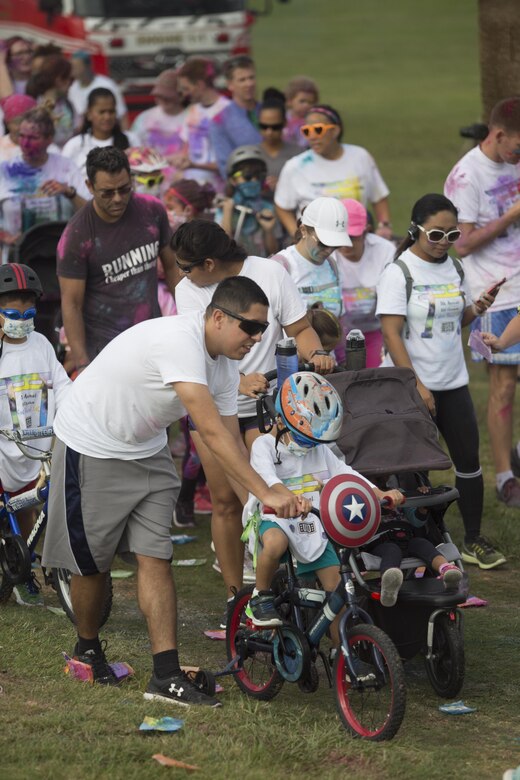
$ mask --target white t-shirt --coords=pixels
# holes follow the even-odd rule
[[[245,259],[239,275],[252,279],[261,287],[269,301],[268,320],[270,324],[262,338],[240,362],[240,371],[245,374],[259,372],[264,374],[276,368],[275,355],[276,344],[283,336],[283,327],[293,324],[306,315],[306,307],[295,285],[284,268],[273,260],[252,256]],[[210,302],[217,285],[198,287],[186,277],[176,286],[175,295],[178,312],[182,314],[191,311],[205,311]],[[238,417],[248,417],[256,414],[256,400],[240,394],[238,400]]]
[[[216,163],[216,158],[210,136],[211,120],[229,104],[230,100],[221,94],[211,106],[204,106],[200,103],[196,103],[189,106],[186,113],[184,123],[181,128],[180,135],[182,139],[188,146],[188,155],[191,161],[199,164]],[[195,180],[202,184],[209,181],[217,190],[222,190],[223,182],[218,173],[198,168],[189,168],[184,171],[183,175],[185,179]]]
[[[343,313],[342,322],[346,331],[357,328],[364,332],[368,332],[380,330],[380,323],[375,315],[376,309],[376,286],[385,267],[394,260],[395,248],[394,243],[372,233],[368,233],[365,237],[365,245],[363,255],[357,263],[346,259],[339,251],[334,252],[332,256],[340,269],[342,282]]]
[[[158,105],[140,113],[136,118],[132,126],[132,131],[137,137],[140,145],[150,147],[163,156],[173,155],[181,152],[185,144],[181,136],[181,132],[186,121],[186,110],[174,115],[169,115]]]
[[[403,332],[404,343],[415,371],[423,384],[431,390],[447,390],[459,388],[467,384],[469,379],[464,358],[461,336],[461,321],[465,307],[471,302],[469,286],[465,278],[461,284],[459,275],[450,257],[444,263],[431,263],[421,259],[408,249],[400,258],[408,267],[413,280],[413,287],[408,304],[406,300],[406,281],[402,270],[394,262],[387,266],[380,279],[377,289],[377,315],[402,315],[407,318]],[[381,365],[386,366],[394,365],[388,353]],[[405,336],[407,326],[410,334]]]
[[[320,492],[323,485],[333,476],[340,474],[361,475],[336,457],[326,445],[319,445],[311,449],[302,457],[295,456],[288,451],[284,444],[280,442],[278,448],[281,463],[277,463],[275,437],[269,433],[258,438],[253,442],[250,459],[251,466],[265,481],[269,487],[278,484],[282,484],[294,493],[312,501],[314,507],[319,508]],[[298,518],[283,519],[270,514],[262,517],[279,525],[289,539],[290,549],[295,558],[302,563],[308,563],[317,559],[324,551],[327,544],[327,536],[317,515],[309,514],[306,519]],[[243,522],[244,528],[250,516],[259,506],[258,499],[250,493],[243,511]],[[249,543],[250,552],[254,554],[255,536],[250,534]]]
[[[51,344],[43,335],[37,332],[32,332],[24,343],[15,344],[4,341],[2,357],[0,361],[0,428],[9,430],[52,426],[56,407],[61,405],[72,384],[62,366],[58,361]],[[26,458],[15,444],[0,436],[0,479],[5,489],[9,491],[20,490],[37,477],[41,465],[40,461]],[[50,448],[51,438],[28,441],[31,446],[43,451]]]
[[[287,271],[296,285],[301,296],[309,308],[316,302],[322,302],[324,307],[335,315],[340,316],[342,309],[341,284],[340,271],[334,258],[327,258],[321,266],[309,261],[300,254],[295,245],[292,245],[273,256],[272,259],[280,263]]]
[[[0,201],[7,199],[14,199],[18,201],[23,218],[22,223],[24,231],[33,225],[56,220],[68,220],[72,215],[73,209],[72,202],[63,196],[49,196],[41,191],[41,185],[52,179],[75,188],[80,196],[86,200],[91,199],[82,174],[73,161],[60,154],[48,153],[48,157],[43,166],[35,168],[26,164],[23,160],[20,152],[10,160],[0,163]]]
[[[459,211],[459,223],[472,223],[479,229],[502,215],[520,199],[520,164],[496,163],[489,159],[478,146],[463,157],[451,171],[446,181],[444,191],[446,196],[451,199]],[[496,282],[506,277],[509,281],[502,286],[492,307],[493,312],[516,307],[520,299],[520,220],[508,227],[504,233],[464,258],[463,265],[474,299]]]
[[[113,146],[114,137],[104,140],[94,138],[90,132],[73,136],[63,147],[62,154],[73,161],[80,170],[83,176],[86,176],[86,159],[89,152],[93,149],[99,147],[106,147]],[[139,143],[136,135],[129,131],[125,131],[125,134],[128,138],[129,146],[137,146]]]
[[[55,423],[55,432],[68,446],[81,453],[98,458],[139,459],[149,457],[160,451],[167,442],[166,428],[187,413],[170,383],[183,382],[207,385],[220,415],[229,416],[236,414],[239,378],[238,363],[222,356],[212,359],[205,346],[204,314],[200,312],[194,315],[166,317],[142,322],[123,332],[109,343],[75,381],[71,392],[59,410]]]
[[[284,209],[294,211],[299,215],[304,206],[319,196],[328,196],[340,199],[353,198],[367,206],[377,202],[388,196],[389,190],[385,183],[373,158],[368,151],[359,146],[343,143],[343,156],[336,160],[328,160],[309,149],[289,160],[282,169],[276,187],[274,199],[276,205]]]
[[[116,102],[116,110],[119,120],[126,115],[127,109],[121,90],[114,80],[104,75],[95,75],[93,80],[89,85],[85,87],[77,80],[73,82],[68,91],[68,99],[72,104],[78,117],[84,115],[87,109],[87,102],[88,96],[93,89],[100,88],[105,88],[110,90],[114,95]]]

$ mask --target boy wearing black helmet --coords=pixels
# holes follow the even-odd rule
[[[12,263],[0,267],[0,429],[33,428],[52,425],[54,411],[71,383],[57,359],[51,344],[43,335],[34,331],[34,320],[37,302],[43,293],[39,278],[33,270],[25,265]],[[31,460],[23,455],[15,444],[0,435],[0,484],[6,492],[15,495],[33,487],[37,479],[40,465],[39,460]],[[18,603],[29,606],[43,605],[39,586],[33,573],[28,581],[15,587],[13,592]],[[29,537],[35,518],[34,508],[17,512],[17,517],[23,537]],[[50,439],[40,439],[30,444],[42,450],[49,449]]]

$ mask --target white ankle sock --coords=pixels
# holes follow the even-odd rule
[[[498,490],[500,491],[505,483],[510,479],[514,477],[513,473],[510,469],[509,471],[498,473],[496,475],[496,485]]]

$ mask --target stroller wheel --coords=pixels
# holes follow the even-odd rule
[[[234,671],[234,679],[241,690],[250,697],[266,701],[270,700],[275,697],[280,690],[284,682],[276,668],[273,658],[273,629],[261,629],[254,627],[245,611],[255,586],[251,585],[240,590],[235,598],[233,608],[229,613],[226,631],[226,644],[228,660],[236,659],[236,667]]]
[[[380,741],[393,738],[397,732],[404,716],[406,700],[406,691],[403,667],[397,651],[390,638],[380,629],[373,625],[361,624],[352,628],[348,633],[348,641],[354,663],[354,669],[357,665],[363,673],[364,680],[359,676],[359,682],[354,685],[351,681],[347,664],[343,652],[338,652],[334,661],[333,678],[337,710],[344,726],[354,736],[373,741]]]
[[[464,645],[462,634],[456,620],[451,619],[449,613],[444,613],[437,616],[435,620],[431,653],[425,659],[427,675],[433,688],[438,695],[444,698],[452,698],[458,694],[462,687],[464,679],[465,667]]]

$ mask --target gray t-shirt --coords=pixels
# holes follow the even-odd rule
[[[137,323],[160,316],[157,294],[157,260],[160,250],[167,245],[172,235],[165,209],[155,197],[133,194],[121,219],[114,223],[106,222],[97,215],[92,203],[85,205],[69,222],[59,242],[57,257],[57,274],[61,277],[86,280],[86,285],[83,312],[87,349],[91,359],[116,336]]]

